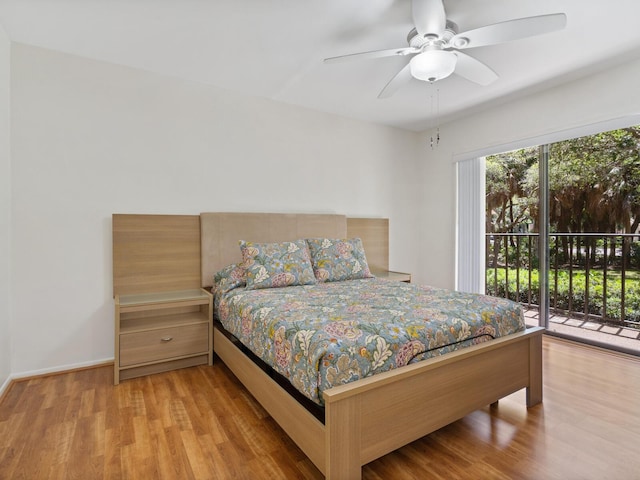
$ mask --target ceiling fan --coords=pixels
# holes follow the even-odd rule
[[[487,65],[461,51],[466,49],[497,44],[559,30],[566,26],[566,14],[560,13],[520,18],[481,27],[460,33],[456,24],[446,18],[443,0],[412,0],[412,14],[415,27],[408,33],[407,40],[409,47],[371,51],[340,56],[325,59],[324,63],[335,63],[354,59],[375,58],[394,56],[411,56],[411,60],[391,79],[379,94],[377,98],[388,98],[413,78],[433,83],[449,76],[454,72],[458,75],[480,85],[488,85],[497,79],[498,75]]]

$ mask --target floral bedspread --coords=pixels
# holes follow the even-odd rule
[[[524,330],[523,312],[520,305],[505,299],[372,278],[277,288],[250,290],[240,287],[216,297],[216,315],[225,328],[258,356],[291,381],[294,387],[316,403],[322,405],[322,390],[396,368],[469,345]]]

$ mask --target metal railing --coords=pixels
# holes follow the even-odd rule
[[[636,234],[568,233],[551,233],[549,237],[549,303],[552,312],[572,317],[582,317],[592,321],[640,328],[640,236]],[[538,233],[487,233],[486,238],[486,294],[500,296],[521,302],[529,307],[539,306],[538,257]]]

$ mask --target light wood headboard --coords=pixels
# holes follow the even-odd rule
[[[201,284],[200,269],[200,215],[158,215],[114,214],[112,218],[113,250],[113,295],[135,294],[178,290],[199,289]]]
[[[239,240],[244,240],[256,242],[277,242],[305,238],[321,237],[338,238],[345,238],[347,234],[347,220],[344,215],[326,214],[282,214],[260,213],[201,213],[201,245],[202,257],[201,266],[203,287],[208,287],[212,285],[214,274],[225,266],[242,261],[239,245]]]
[[[344,215],[330,214],[215,213],[203,213],[199,215],[156,215],[116,214],[112,215],[113,245],[113,281],[114,295],[133,294],[193,289],[211,286],[214,274],[227,265],[241,261],[239,240],[262,242],[273,242],[315,237],[344,238],[361,237],[369,265],[373,272],[388,270],[388,219],[348,218]]]
[[[368,265],[373,273],[380,272],[386,272],[389,268],[389,220],[385,218],[347,218],[347,238],[353,238],[357,237],[361,238],[366,255]]]

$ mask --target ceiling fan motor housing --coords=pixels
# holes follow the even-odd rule
[[[407,34],[407,41],[410,47],[421,49],[429,45],[439,44],[445,48],[449,46],[449,42],[458,32],[458,26],[454,22],[447,20],[444,32],[439,36],[436,34],[430,34],[420,35],[415,27]]]

